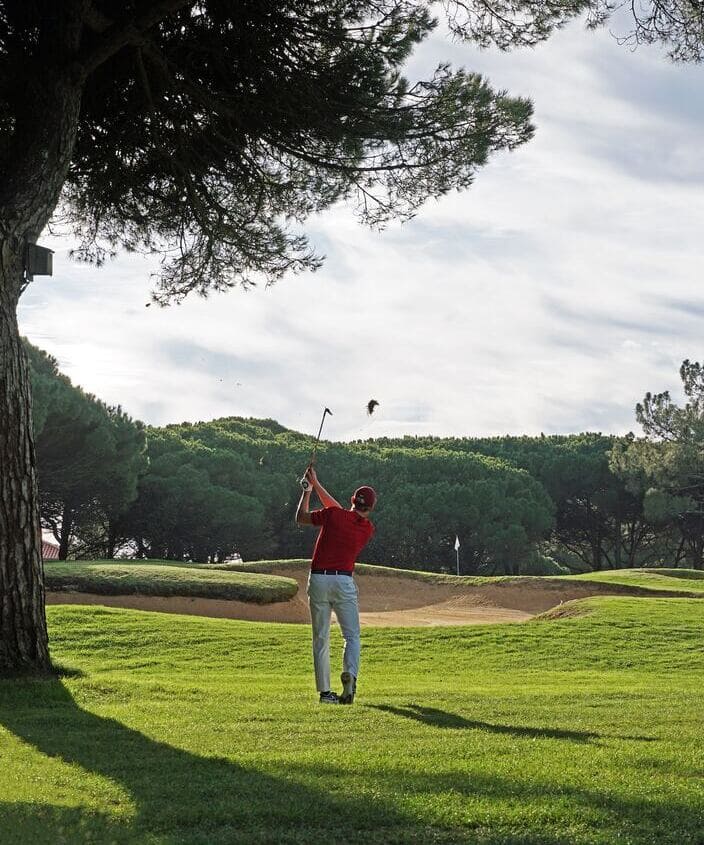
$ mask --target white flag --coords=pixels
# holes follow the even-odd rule
[[[460,546],[460,542],[458,537],[456,534],[456,538],[454,546],[455,551],[459,550]]]

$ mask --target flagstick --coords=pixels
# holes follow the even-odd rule
[[[457,576],[461,575],[460,574],[459,555],[459,548],[456,549],[457,567]]]

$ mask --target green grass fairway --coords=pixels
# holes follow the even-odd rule
[[[637,587],[659,591],[686,592],[704,595],[704,571],[688,569],[659,568],[657,569],[628,569],[604,571],[572,576],[567,576],[566,580],[585,581],[610,585],[619,585]]]
[[[704,840],[704,761],[701,694],[704,681],[704,630],[700,600],[602,597],[580,601],[583,615],[504,626],[365,630],[359,698],[353,707],[319,707],[313,688],[308,629],[304,626],[256,624],[91,607],[55,606],[48,609],[53,656],[67,671],[62,680],[4,680],[0,685],[0,842],[7,845],[135,843],[141,845],[228,845],[232,843],[356,843],[360,845],[480,843],[484,845],[626,843],[633,845],[700,845]]]
[[[297,585],[294,580],[273,575],[216,570],[209,568],[183,565],[160,561],[71,561],[71,562],[44,562],[46,589],[54,591],[74,591],[104,595],[124,595],[179,596],[237,600],[264,604],[279,601],[286,601],[297,593]]]

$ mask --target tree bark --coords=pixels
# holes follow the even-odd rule
[[[105,555],[106,559],[114,559],[118,543],[117,536],[117,532],[113,526],[113,522],[109,519],[108,524],[107,535],[105,545]]]
[[[27,361],[21,344],[16,315],[17,304],[25,285],[24,258],[27,241],[45,228],[58,201],[69,166],[77,132],[81,87],[67,77],[51,79],[48,73],[27,89],[27,109],[17,120],[12,144],[2,159],[3,178],[0,187],[0,675],[26,671],[45,672],[51,669],[45,612],[41,539],[32,421],[31,389]]]
[[[72,507],[68,504],[64,504],[61,521],[61,528],[59,538],[59,548],[58,559],[65,561],[68,556],[70,541],[73,530],[75,513]]]
[[[138,14],[132,12],[123,26],[95,18],[88,0],[64,0],[46,5],[50,13],[42,17],[35,54],[28,52],[25,67],[18,67],[18,90],[14,92],[13,113],[6,116],[13,127],[9,143],[0,150],[0,363],[0,673],[29,669],[42,671],[50,668],[45,617],[40,526],[32,426],[31,393],[27,363],[21,346],[15,310],[26,283],[23,266],[26,244],[44,230],[60,198],[75,146],[83,87],[88,74],[127,43],[133,43],[149,28],[192,1],[188,0],[154,0]],[[84,43],[83,35],[86,24],[104,35]]]
[[[21,274],[21,255],[6,242],[1,244],[0,275],[0,675],[24,670],[45,671],[50,669],[46,622],[38,499],[32,426],[31,391],[27,362],[21,343],[16,316],[16,300],[12,293],[14,280]]]
[[[618,569],[622,569],[622,554],[623,532],[620,503],[620,501],[617,505],[614,523],[614,540],[615,544],[614,557],[614,568]]]

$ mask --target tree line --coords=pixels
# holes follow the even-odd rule
[[[635,411],[645,435],[618,437],[592,433],[563,436],[468,438],[406,437],[319,444],[317,463],[325,484],[342,503],[361,483],[373,483],[380,495],[374,518],[378,530],[363,556],[371,563],[454,572],[456,536],[460,538],[460,569],[463,574],[541,574],[658,565],[704,567],[704,375],[700,364],[683,363],[681,374],[688,402],[680,409],[666,393],[647,396]],[[52,357],[27,343],[35,399],[34,416],[42,524],[56,536],[62,558],[113,558],[115,554],[201,562],[225,560],[239,553],[244,559],[304,557],[310,555],[311,535],[295,526],[293,517],[299,493],[297,481],[311,456],[312,437],[289,430],[272,420],[231,418],[150,428],[71,384]]]

